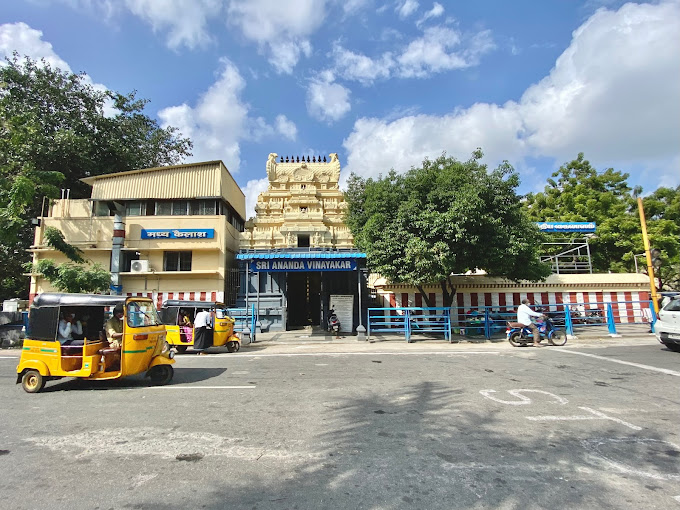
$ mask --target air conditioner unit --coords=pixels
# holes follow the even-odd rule
[[[131,272],[134,273],[138,273],[149,272],[149,261],[147,260],[133,260],[131,263]]]

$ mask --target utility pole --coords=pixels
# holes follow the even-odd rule
[[[654,272],[649,241],[647,233],[646,222],[643,207],[642,199],[639,197],[637,198],[640,220],[643,240],[645,251],[647,266],[647,272],[650,280],[651,296],[655,312],[658,314],[659,310],[657,296]]]

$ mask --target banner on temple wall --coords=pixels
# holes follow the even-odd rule
[[[257,272],[264,271],[271,272],[319,271],[352,271],[357,269],[357,261],[354,259],[266,259],[262,260],[254,260],[250,262],[250,272]]]

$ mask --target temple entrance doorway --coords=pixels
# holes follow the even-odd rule
[[[316,326],[320,325],[321,308],[321,272],[287,272],[287,301],[288,329],[294,329],[309,326]]]

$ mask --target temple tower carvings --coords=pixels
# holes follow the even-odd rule
[[[303,247],[336,249],[353,247],[353,237],[344,222],[344,217],[347,205],[338,184],[340,176],[340,164],[337,154],[333,153],[327,158],[304,156],[279,158],[276,153],[270,153],[266,165],[266,170],[269,182],[267,191],[260,194],[255,208],[256,216],[245,223],[245,230],[241,235],[240,249],[281,249]]]

